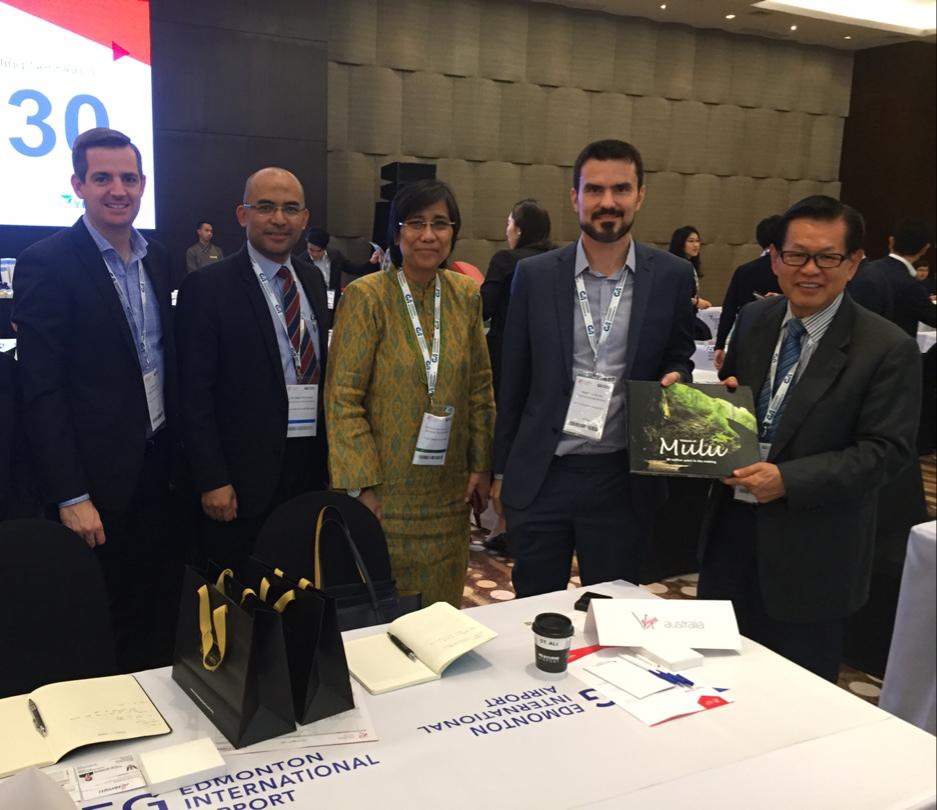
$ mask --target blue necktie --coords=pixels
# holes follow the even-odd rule
[[[763,423],[773,394],[782,380],[797,363],[800,357],[802,349],[802,338],[806,330],[801,320],[791,318],[786,325],[786,333],[781,346],[775,376],[773,382],[766,380],[761,390],[757,405],[757,415],[760,428]],[[779,424],[785,406],[790,397],[793,386],[788,389],[787,394],[779,406],[768,432],[761,435],[761,440],[767,442],[772,440]]]

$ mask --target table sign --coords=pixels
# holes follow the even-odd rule
[[[678,644],[695,649],[720,650],[741,650],[741,639],[731,602],[726,600],[660,600],[650,604],[646,600],[628,599],[605,599],[590,601],[585,629],[594,628],[602,646],[652,647],[659,642]]]

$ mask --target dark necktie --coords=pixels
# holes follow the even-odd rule
[[[294,349],[300,355],[300,366],[297,372],[297,384],[315,384],[319,382],[320,372],[313,344],[309,334],[309,330],[300,330],[301,314],[300,297],[292,275],[287,267],[282,266],[276,274],[280,281],[283,296],[284,310],[288,336]]]
[[[802,351],[802,338],[806,331],[802,321],[798,319],[790,319],[786,325],[786,332],[780,350],[776,371],[773,382],[766,379],[760,393],[757,405],[757,412],[759,427],[763,424],[772,396],[783,379],[798,362]],[[784,409],[793,389],[792,384],[779,406],[769,430],[761,434],[761,440],[767,442],[772,441]]]

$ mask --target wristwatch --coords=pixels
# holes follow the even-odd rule
[[[351,497],[356,498],[360,497],[362,490],[359,488],[355,488],[351,489],[347,489],[346,494]]]

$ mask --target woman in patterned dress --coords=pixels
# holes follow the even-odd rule
[[[481,296],[473,280],[443,268],[454,246],[460,227],[460,214],[452,191],[441,181],[429,180],[406,185],[395,197],[390,212],[389,237],[392,268],[356,280],[347,287],[339,304],[331,343],[325,395],[332,486],[358,497],[382,522],[399,591],[422,591],[424,605],[443,600],[459,608],[468,560],[469,509],[484,510],[488,498],[494,416],[490,363],[483,330]],[[445,432],[447,422],[451,429],[444,457],[429,441]],[[434,322],[439,307],[438,336]]]

